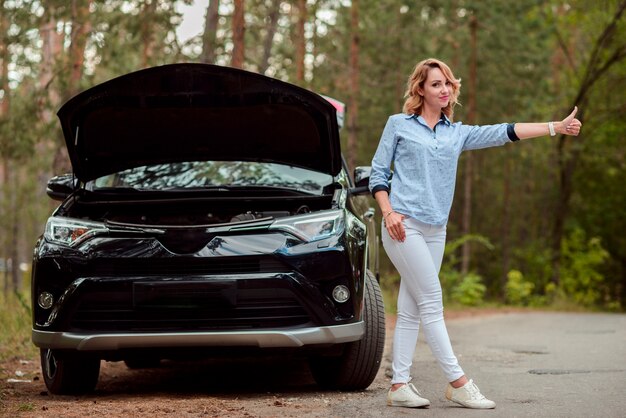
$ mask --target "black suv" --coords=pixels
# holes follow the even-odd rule
[[[322,96],[279,80],[236,69],[200,64],[172,64],[131,73],[100,84],[71,98],[58,112],[74,173],[49,180],[47,193],[62,202],[50,218],[35,248],[32,273],[33,343],[40,348],[44,383],[52,393],[79,393],[95,389],[101,361],[125,361],[129,368],[154,366],[164,359],[210,354],[217,348],[293,349],[309,358],[312,374],[322,387],[362,390],[372,382],[380,365],[384,341],[384,310],[376,272],[378,254],[373,210],[366,199],[369,167],[358,167],[351,179],[341,155],[336,108]]]

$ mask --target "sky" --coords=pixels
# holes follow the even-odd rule
[[[177,34],[180,41],[183,42],[200,33],[204,30],[204,23],[205,15],[209,0],[194,0],[191,5],[178,4],[178,9],[183,15],[183,20],[181,24],[177,29]]]

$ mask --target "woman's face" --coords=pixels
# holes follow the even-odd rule
[[[423,87],[418,90],[418,93],[424,97],[425,107],[436,109],[440,109],[444,108],[449,104],[451,96],[453,92],[453,87],[451,82],[447,80],[442,71],[438,68],[430,68]]]

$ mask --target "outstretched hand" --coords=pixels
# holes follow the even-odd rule
[[[574,118],[578,110],[577,106],[575,106],[573,111],[564,119],[560,123],[559,129],[559,133],[566,135],[570,135],[577,136],[580,132],[582,125],[579,119]]]

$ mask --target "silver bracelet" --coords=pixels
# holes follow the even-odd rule
[[[554,127],[554,122],[550,121],[552,122],[548,122],[548,125],[550,136],[555,136],[556,134]]]

